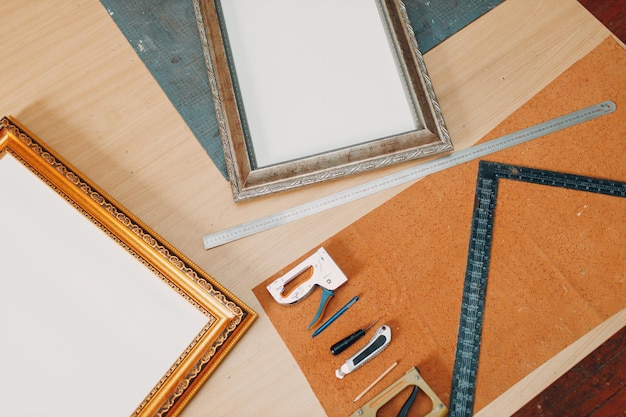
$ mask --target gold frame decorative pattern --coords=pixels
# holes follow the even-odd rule
[[[200,37],[203,48],[227,168],[235,201],[239,201],[392,165],[453,150],[453,146],[438,102],[404,4],[403,0],[369,0],[376,2],[404,86],[409,108],[417,125],[415,130],[400,132],[381,138],[374,137],[362,143],[268,166],[256,167],[253,148],[242,97],[239,90],[237,74],[229,44],[226,25],[221,8],[221,0],[193,0]],[[290,49],[289,54],[299,53]]]
[[[127,210],[13,118],[9,116],[0,119],[0,160],[8,153],[20,162],[70,204],[186,300],[206,316],[206,324],[190,344],[138,406],[132,415],[136,417],[155,416],[174,416],[179,414],[192,397],[227,355],[257,317],[256,313]]]

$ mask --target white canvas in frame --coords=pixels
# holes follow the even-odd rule
[[[428,73],[402,0],[193,0],[227,169],[235,202],[413,160],[452,150],[452,144]]]
[[[220,362],[257,315],[180,254],[47,147],[10,119],[4,118],[0,127],[0,216],[3,220],[0,236],[0,370],[0,415],[23,416],[128,416],[177,415],[191,398],[192,392],[207,379],[214,366]]]

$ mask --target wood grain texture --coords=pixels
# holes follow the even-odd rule
[[[556,417],[567,416],[576,417],[621,416],[626,415],[626,326],[614,335],[521,409],[512,417]]]
[[[390,173],[385,170],[240,205],[234,204],[228,183],[217,169],[100,2],[81,0],[62,2],[9,0],[0,2],[2,57],[0,64],[0,115],[12,114],[174,246],[258,312],[262,309],[250,289],[279,269],[407,187],[402,186],[318,215],[208,251],[202,247],[202,235],[307,202]],[[611,34],[577,0],[555,0],[538,4],[537,0],[508,0],[427,53],[425,59],[455,146],[459,148],[471,146],[565,70]],[[268,318],[263,314],[181,415],[187,417],[214,415],[234,416],[319,417],[325,413]],[[579,360],[581,354],[610,336],[601,331],[584,340],[565,355],[557,357],[524,383],[507,392],[514,400],[536,396],[535,387],[546,386]],[[494,416],[505,416],[510,396],[490,403]]]
[[[579,0],[582,5],[586,8],[619,39],[623,42],[626,42],[626,2],[623,0]]]

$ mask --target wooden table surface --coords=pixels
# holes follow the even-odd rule
[[[11,114],[157,232],[258,312],[260,317],[183,412],[182,416],[321,416],[325,414],[301,372],[252,294],[252,288],[270,275],[406,187],[402,186],[209,251],[203,248],[201,237],[206,234],[318,198],[399,169],[393,168],[236,205],[232,198],[229,183],[223,178],[99,1],[74,0],[61,2],[8,0],[0,3],[2,59],[0,65],[0,115]],[[424,56],[456,149],[472,145],[563,71],[605,39],[611,33],[575,0],[508,0]],[[481,416],[501,416],[511,414],[626,323],[626,314],[617,315],[529,376],[477,414]]]

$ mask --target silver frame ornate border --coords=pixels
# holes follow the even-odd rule
[[[237,91],[234,65],[231,61],[226,38],[226,27],[220,12],[220,0],[193,0],[202,45],[229,177],[234,198],[236,202],[363,172],[450,151],[453,147],[441,110],[402,0],[375,0],[387,30],[387,34],[396,58],[396,63],[404,81],[412,112],[419,126],[415,131],[403,132],[384,138],[373,138],[368,142],[266,167],[255,168],[252,158],[251,138],[245,127],[246,123],[242,100]]]

